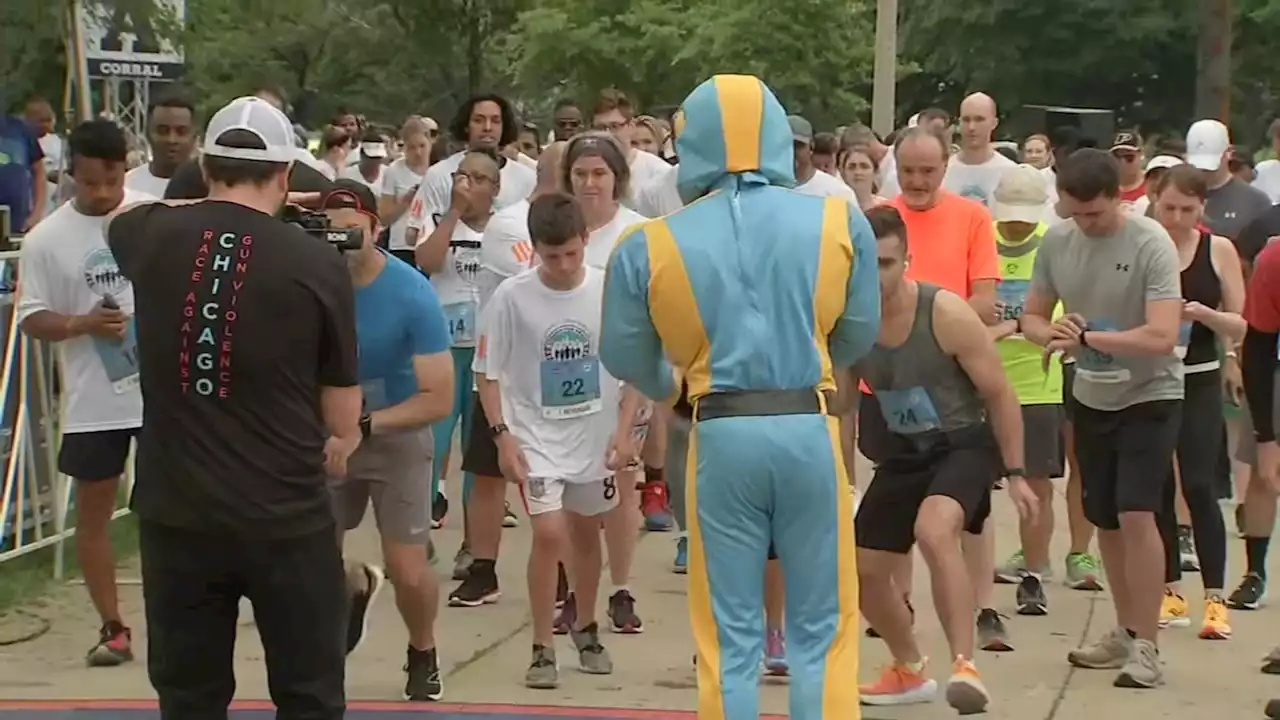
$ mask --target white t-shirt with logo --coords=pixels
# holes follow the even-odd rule
[[[613,218],[610,222],[590,233],[585,254],[586,264],[602,270],[606,268],[609,258],[616,244],[626,230],[639,223],[644,222],[647,218],[620,204]]]
[[[582,284],[567,292],[546,287],[535,268],[502,282],[485,310],[483,348],[489,377],[500,382],[503,417],[525,455],[531,477],[563,479],[571,483],[595,482],[612,474],[605,464],[608,445],[617,425],[621,391],[620,381],[610,376],[598,358],[605,272],[587,265]]]
[[[476,281],[479,297],[479,312],[478,333],[483,334],[485,309],[500,284],[508,278],[521,274],[536,263],[528,229],[527,219],[530,207],[529,200],[522,200],[492,215],[486,227],[481,241],[480,266]],[[483,355],[476,353],[471,366],[475,373],[487,373]]]
[[[950,158],[943,182],[944,188],[962,196],[978,202],[989,208],[993,206],[993,196],[996,188],[1005,172],[1017,164],[997,151],[992,153],[992,157],[981,164],[970,164],[962,162],[957,154]]]
[[[454,347],[475,347],[476,325],[479,307],[479,292],[477,281],[479,271],[482,233],[459,221],[456,225],[440,271],[430,277],[448,321]]]
[[[86,314],[107,295],[111,295],[125,314],[133,316],[134,300],[131,284],[121,273],[103,234],[106,216],[85,216],[76,210],[74,202],[66,202],[45,219],[25,238],[20,259],[21,290],[17,309],[19,322],[43,310],[71,316]],[[136,428],[142,423],[142,397],[140,391],[135,331],[131,316],[128,332],[123,342],[84,335],[59,343],[67,397],[63,433],[80,433]],[[126,188],[123,205],[156,199]]]
[[[381,197],[388,168],[384,165],[380,166],[376,178],[372,181],[368,180],[360,170],[357,164],[344,168],[339,174],[339,178],[353,180],[362,183],[372,191],[375,197]]]
[[[641,195],[645,189],[658,182],[671,170],[672,166],[658,156],[643,150],[636,149],[633,157],[629,160],[630,176],[630,193],[626,201],[626,206],[639,210],[641,206]]]
[[[407,227],[419,231],[418,242],[422,241],[435,229],[438,217],[442,216],[450,209],[453,184],[453,175],[467,153],[459,152],[437,163],[428,169],[410,209]],[[536,187],[536,171],[517,161],[506,161],[501,167],[499,192],[494,204],[494,210],[500,210],[530,196]]]
[[[819,197],[841,197],[857,206],[858,204],[856,194],[843,180],[816,168],[813,174],[806,182],[795,187],[795,191],[807,195]]]
[[[395,161],[386,168],[382,177],[381,195],[394,197],[397,201],[411,189],[421,184],[424,176],[415,172],[402,158]],[[405,233],[407,229],[410,211],[407,209],[391,226],[390,231],[389,248],[393,250],[407,250],[414,248],[406,242]]]
[[[144,163],[126,173],[124,183],[126,188],[158,198],[163,198],[169,182],[169,178],[161,178],[156,176],[151,172],[149,164]]]

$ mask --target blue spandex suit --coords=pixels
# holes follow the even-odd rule
[[[694,409],[686,487],[690,547],[688,595],[698,655],[699,719],[746,720],[758,717],[758,672],[764,648],[763,577],[767,551],[772,541],[785,568],[791,685],[790,715],[797,720],[849,720],[858,718],[858,617],[852,499],[840,451],[838,421],[827,408],[835,392],[834,368],[851,365],[870,350],[879,329],[879,296],[874,237],[862,213],[843,199],[805,196],[795,192],[793,137],[784,111],[770,90],[754,76],[719,75],[698,86],[684,102],[675,119],[679,190],[687,206],[668,216],[643,223],[621,239],[608,263],[600,356],[608,371],[652,398],[675,402],[683,379]]]

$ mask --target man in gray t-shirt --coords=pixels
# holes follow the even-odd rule
[[[1066,313],[1084,318],[1086,332],[1126,332],[1147,324],[1147,303],[1165,300],[1182,302],[1178,254],[1169,236],[1160,223],[1145,217],[1124,213],[1115,232],[1105,237],[1089,237],[1076,222],[1062,222],[1046,231],[1035,262],[1031,289],[1047,298],[1061,299]],[[1115,411],[1142,402],[1183,398],[1183,364],[1175,354],[1159,355],[1103,352],[1089,346],[1076,351],[1077,364],[1074,392],[1075,400],[1093,409]]]
[[[1269,209],[1272,205],[1266,193],[1232,176],[1224,184],[1209,190],[1204,211],[1204,222],[1214,234],[1224,236],[1235,242],[1242,230],[1253,220]]]
[[[1070,155],[1058,170],[1059,206],[1067,221],[1051,227],[1042,240],[1019,327],[1029,341],[1076,356],[1074,438],[1085,517],[1099,529],[1099,544],[1116,604],[1118,626],[1096,641],[1067,654],[1072,665],[1091,668],[1121,667],[1116,686],[1154,689],[1163,682],[1163,669],[1156,645],[1165,580],[1164,548],[1151,540],[1160,532],[1157,517],[1166,525],[1174,524],[1171,463],[1181,426],[1183,390],[1181,361],[1174,352],[1189,336],[1189,324],[1183,328],[1179,257],[1169,236],[1157,222],[1121,210],[1118,163],[1109,153],[1085,148]],[[1066,314],[1052,321],[1054,308],[1061,300]]]

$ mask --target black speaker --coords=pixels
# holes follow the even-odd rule
[[[1059,107],[1060,106],[1024,105],[1016,114],[1013,123],[1018,138],[1023,139],[1032,134],[1043,134],[1049,137],[1055,147],[1067,145],[1078,146],[1080,140],[1089,140],[1084,144],[1105,149],[1109,148],[1115,131],[1115,115],[1113,111],[1104,109]]]

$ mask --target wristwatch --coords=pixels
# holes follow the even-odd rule
[[[1089,347],[1089,345],[1086,337],[1088,330],[1082,330],[1078,336],[1079,344],[1083,347]]]
[[[504,423],[500,423],[489,427],[489,433],[492,438],[496,438],[501,435],[509,432],[509,427]]]
[[[359,424],[362,438],[367,439],[372,435],[372,428],[371,415],[365,414],[360,417]]]
[[[1026,478],[1026,473],[1024,469],[1020,468],[1011,468],[1003,471],[1002,477],[1007,478]]]

